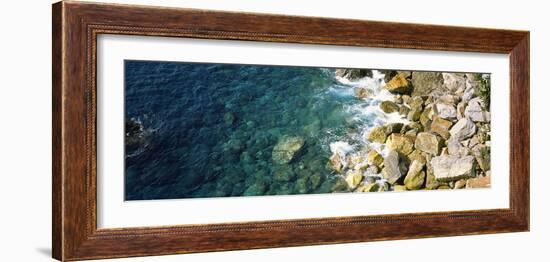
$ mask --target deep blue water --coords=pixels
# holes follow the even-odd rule
[[[129,200],[258,195],[271,195],[330,192],[336,178],[325,165],[330,156],[329,143],[349,134],[357,127],[344,107],[357,101],[352,95],[352,89],[344,87],[334,79],[334,69],[279,66],[184,63],[175,62],[125,61],[125,117],[127,122],[140,123],[144,127],[137,142],[129,146],[127,137],[126,155],[125,198]],[[279,138],[285,135],[305,137],[306,145],[301,155],[288,165],[277,165],[273,163],[271,153]],[[290,181],[276,181],[273,177],[274,172],[285,172]]]

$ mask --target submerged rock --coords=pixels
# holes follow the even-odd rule
[[[288,182],[294,180],[296,177],[296,175],[291,168],[279,168],[273,172],[273,179],[276,181],[284,182]]]
[[[280,164],[288,164],[294,159],[304,146],[305,142],[304,138],[295,136],[291,137],[286,136],[278,140],[278,142],[273,149],[272,154],[272,158],[275,163]]]
[[[349,192],[348,184],[347,183],[344,179],[340,177],[336,177],[332,182],[331,188],[331,192]]]
[[[227,126],[232,126],[234,124],[235,118],[234,114],[230,112],[228,112],[224,114],[224,121]]]
[[[266,191],[267,187],[265,183],[262,181],[258,181],[258,182],[253,184],[244,191],[243,195],[246,196],[258,196],[263,195]]]
[[[324,179],[324,177],[318,173],[314,173],[309,179],[312,190],[314,190],[318,188],[322,183]]]
[[[453,181],[465,178],[470,178],[475,176],[475,158],[472,156],[465,156],[463,157],[447,155],[445,156],[440,156],[432,158],[431,163],[434,171],[434,175],[437,180],[442,182],[446,182]]]
[[[306,178],[301,178],[297,180],[294,186],[294,192],[301,194],[304,194],[309,192],[309,186],[308,179]]]

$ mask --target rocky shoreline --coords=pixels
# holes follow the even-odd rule
[[[387,114],[398,114],[404,120],[397,123],[390,123],[365,130],[363,135],[367,143],[361,148],[351,153],[335,151],[326,165],[345,180],[347,188],[339,187],[334,191],[372,192],[389,191],[477,188],[490,187],[490,146],[490,82],[487,75],[472,73],[454,73],[395,71],[388,70],[383,71],[385,82],[384,88],[393,94],[393,100],[383,101],[379,104],[380,110]],[[335,75],[352,80],[372,75],[372,70],[354,69],[337,69]],[[355,87],[354,94],[359,99],[368,99],[373,93],[369,87]]]

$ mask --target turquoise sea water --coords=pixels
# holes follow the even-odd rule
[[[336,80],[333,69],[280,66],[212,64],[142,61],[125,61],[125,117],[127,122],[139,123],[143,129],[137,142],[130,145],[127,139],[125,162],[125,200],[164,199],[256,195],[276,195],[331,192],[342,178],[331,173],[326,164],[331,152],[329,147],[332,142],[343,140],[353,143],[359,143],[362,126],[371,124],[375,120],[368,114],[357,114],[369,108],[371,102],[359,100],[353,96],[353,87]],[[272,162],[272,151],[279,138],[285,136],[302,136],[305,140],[304,150],[290,164],[278,165]]]

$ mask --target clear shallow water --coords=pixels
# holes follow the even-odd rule
[[[334,69],[251,65],[208,64],[138,61],[125,61],[125,113],[126,121],[140,122],[143,127],[143,136],[138,143],[126,146],[126,160],[125,199],[130,200],[259,195],[277,195],[307,193],[330,193],[340,177],[325,167],[331,153],[330,144],[340,140],[353,145],[363,142],[362,135],[368,127],[385,120],[386,116],[375,109],[377,100],[360,100],[353,96],[353,86],[368,85],[376,88],[381,80],[375,77],[352,83],[335,79]],[[303,137],[305,141],[304,151],[289,164],[279,165],[273,163],[271,153],[279,138],[286,135]]]

